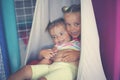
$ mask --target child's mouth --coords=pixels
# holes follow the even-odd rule
[[[77,32],[71,32],[72,35],[77,35],[79,33]]]
[[[63,43],[66,41],[62,40],[58,42],[58,46],[59,45],[65,44]]]

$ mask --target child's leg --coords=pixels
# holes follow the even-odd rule
[[[56,70],[44,76],[46,77],[43,77],[47,80],[47,79],[50,80],[57,80],[55,79],[60,80],[74,80],[74,78],[72,72],[70,68],[66,68],[62,69]],[[43,78],[43,80],[44,80],[44,79]]]
[[[45,79],[48,80],[57,80],[55,79],[60,80],[74,80],[77,74],[77,67],[72,64],[61,62],[56,62],[50,65],[52,66],[49,66],[49,73],[45,75],[44,76],[43,80]],[[41,78],[41,80],[42,80],[42,79]]]
[[[50,73],[44,77],[41,77],[37,80],[57,80],[55,79],[60,80],[74,80],[73,76],[71,72],[72,71],[67,70],[67,74],[66,72],[66,68],[64,69],[57,70],[51,73]],[[65,74],[64,75],[64,73],[65,73]]]
[[[49,65],[33,65],[32,67],[31,65],[32,71],[32,78],[33,80],[37,80],[41,77],[48,73],[49,71]]]
[[[7,79],[9,80],[18,80],[31,79],[32,77],[32,70],[30,65],[27,65],[25,66],[16,72]]]

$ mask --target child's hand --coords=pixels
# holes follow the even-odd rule
[[[40,52],[40,56],[41,56],[45,58],[49,59],[54,56],[54,53],[52,49],[44,49],[46,50],[41,50]]]
[[[53,51],[53,55],[56,55],[58,53],[58,49],[55,47],[51,50]]]
[[[67,53],[62,55],[64,56],[62,60],[66,62],[69,62],[78,61],[80,57],[80,51],[70,50],[72,51],[70,51]]]
[[[80,56],[80,51],[70,50],[64,50],[60,52],[62,55],[62,61],[67,62],[71,62],[79,60]]]

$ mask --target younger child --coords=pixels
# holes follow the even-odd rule
[[[78,62],[80,61],[68,62],[64,62],[60,59],[62,59],[62,55],[59,54],[59,50],[67,49],[72,50],[72,49],[75,50],[79,51],[80,49],[80,45],[79,41],[74,40],[70,42],[71,38],[67,32],[66,30],[65,23],[63,19],[59,19],[54,21],[48,25],[47,29],[49,32],[52,38],[55,45],[53,49],[50,50],[53,50],[52,53],[50,52],[46,55],[43,54],[44,50],[41,54],[41,55],[44,59],[42,60],[52,60],[53,62],[53,63],[49,65],[45,64],[33,65],[28,65],[24,67],[11,76],[10,77],[8,80],[18,80],[31,79],[48,80],[74,80],[77,74],[77,70]]]

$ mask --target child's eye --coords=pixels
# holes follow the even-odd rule
[[[70,26],[70,24],[66,23],[66,26]]]
[[[74,24],[76,27],[80,26],[80,23],[76,23]]]
[[[55,40],[56,36],[51,36],[53,40],[54,38]]]
[[[60,35],[61,37],[63,34],[63,32],[61,32]]]

